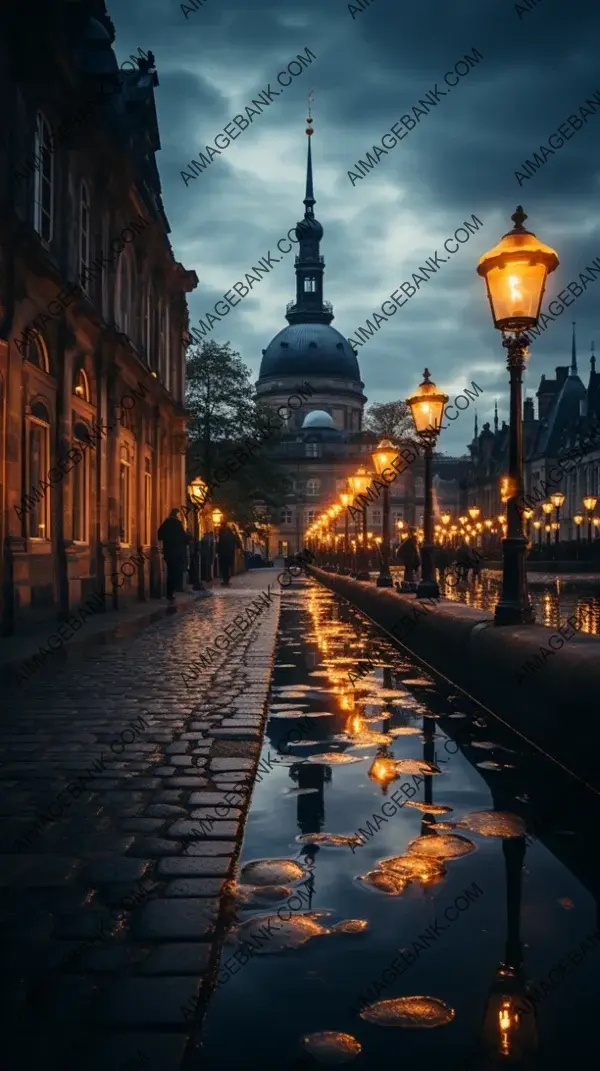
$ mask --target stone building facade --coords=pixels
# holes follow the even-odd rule
[[[600,500],[600,435],[596,429],[600,428],[600,376],[597,372],[593,342],[587,384],[579,377],[575,329],[573,324],[570,365],[557,366],[554,378],[542,375],[537,392],[537,416],[533,398],[526,398],[523,408],[524,494],[526,503],[537,504],[534,519],[547,523],[540,506],[552,493],[561,492],[566,496],[560,513],[560,540],[576,538],[576,526],[573,519],[576,515],[586,515],[582,498],[592,495]],[[496,415],[493,432],[487,422],[480,433],[476,432],[469,448],[471,460],[464,482],[466,505],[479,505],[483,516],[492,517],[505,511],[500,494],[501,480],[508,470],[509,429],[505,422],[500,429]],[[572,452],[573,463],[562,469],[557,460]],[[550,521],[557,521],[554,512]]]
[[[38,619],[66,613],[94,592],[107,593],[106,606],[117,608],[120,599],[160,596],[162,580],[156,530],[172,506],[185,501],[185,355],[181,339],[188,325],[186,294],[197,286],[197,276],[175,261],[155,157],[160,147],[154,93],[159,84],[152,53],[139,52],[119,69],[113,48],[115,32],[102,0],[48,0],[31,19],[29,9],[10,1],[0,17],[0,84],[4,115],[0,136],[0,531],[2,546],[2,630],[5,636]]]

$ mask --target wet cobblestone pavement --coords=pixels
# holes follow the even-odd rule
[[[3,717],[0,732],[0,920],[5,997],[2,1003],[4,1050],[2,1066],[10,1071],[126,1068],[179,1069],[191,1032],[180,1008],[187,1000],[202,1000],[203,982],[216,954],[222,891],[239,851],[251,776],[259,753],[280,603],[274,570],[236,577],[231,588],[199,601],[190,613],[168,616],[130,641],[102,648],[52,676],[29,682],[26,692],[3,690]],[[226,799],[220,820],[197,829],[204,812]],[[214,639],[227,628],[232,643],[214,652]],[[196,661],[213,649],[210,663],[201,668]],[[248,628],[232,624],[241,615]]]

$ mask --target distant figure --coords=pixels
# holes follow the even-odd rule
[[[467,543],[463,541],[459,547],[456,555],[457,571],[459,581],[466,582],[468,578],[468,573],[473,564],[473,557],[472,552]]]
[[[224,522],[220,529],[217,545],[217,553],[222,586],[229,586],[230,577],[233,567],[236,546],[241,549],[241,543],[238,536],[228,524]]]
[[[403,541],[400,545],[397,552],[397,560],[404,565],[404,583],[414,583],[417,578],[420,565],[420,555],[416,536],[416,532],[414,528],[410,528],[408,538]]]
[[[310,564],[314,561],[315,556],[309,548],[305,546],[301,553],[305,560]]]
[[[161,525],[158,531],[158,538],[163,544],[163,554],[166,566],[166,578],[167,600],[170,604],[174,602],[174,592],[182,590],[183,580],[183,575],[187,562],[187,548],[192,536],[184,528],[179,518],[179,511],[176,507]]]

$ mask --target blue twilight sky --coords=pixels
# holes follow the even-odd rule
[[[120,63],[139,47],[154,51],[160,83],[155,92],[162,148],[157,157],[175,256],[198,274],[200,284],[189,300],[192,325],[268,252],[302,216],[305,178],[307,95],[313,89],[315,213],[324,228],[325,298],[334,304],[334,327],[349,337],[425,262],[474,213],[484,224],[357,352],[369,402],[407,397],[427,364],[436,383],[453,396],[474,380],[486,391],[476,405],[481,423],[492,416],[496,396],[501,419],[508,414],[507,373],[499,334],[493,328],[483,282],[475,273],[476,260],[511,227],[510,216],[522,202],[532,231],[558,251],[561,264],[550,280],[543,307],[600,256],[600,106],[578,111],[595,94],[600,102],[600,9],[586,0],[524,0],[427,0],[413,6],[390,0],[357,0],[354,8],[338,0],[207,0],[186,15],[176,0],[106,0],[117,31],[116,52]],[[232,345],[257,375],[263,348],[285,324],[285,304],[294,297],[293,252],[283,258],[213,330],[212,338]],[[580,374],[587,385],[591,339],[600,346],[600,277],[535,341],[525,383],[527,393],[535,393],[541,376],[570,361],[571,321],[576,320]],[[317,58],[188,186],[180,176],[224,127],[269,85],[278,89],[277,74],[308,47]],[[390,129],[436,86],[447,91],[443,76],[475,48],[483,58],[448,92],[361,180],[347,176]],[[443,452],[462,453],[473,432],[473,407],[440,438]],[[538,164],[527,178],[521,165],[537,151]],[[576,132],[566,120],[583,114],[586,120]]]

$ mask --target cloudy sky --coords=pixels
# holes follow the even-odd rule
[[[313,89],[315,213],[324,227],[325,297],[334,304],[334,326],[348,337],[430,256],[474,213],[484,225],[358,352],[361,372],[369,402],[404,398],[418,383],[424,365],[451,397],[475,380],[486,391],[477,404],[480,423],[491,418],[496,397],[501,419],[508,416],[507,374],[499,334],[494,329],[476,261],[511,227],[510,216],[522,202],[532,231],[558,251],[561,264],[550,278],[543,308],[600,254],[600,106],[575,133],[520,185],[515,173],[541,146],[562,141],[557,131],[600,87],[598,64],[600,9],[584,0],[530,0],[430,0],[414,5],[374,0],[362,12],[339,0],[208,0],[186,16],[176,0],[106,0],[117,31],[116,54],[120,63],[139,48],[154,51],[160,83],[155,92],[162,148],[157,157],[176,258],[199,274],[199,288],[189,298],[191,323],[213,309],[214,303],[252,268],[302,216],[305,178],[307,95]],[[262,350],[285,324],[285,304],[294,297],[293,252],[283,259],[213,331],[215,340],[230,343],[257,375]],[[535,393],[542,373],[553,377],[555,366],[570,362],[571,322],[576,320],[580,373],[587,385],[591,339],[600,347],[600,278],[535,341],[525,383],[527,393]],[[248,104],[308,45],[316,58],[195,181],[185,184],[180,174]],[[484,57],[431,112],[362,179],[352,184],[347,172],[434,86],[444,87],[444,74],[475,48]],[[441,436],[440,449],[461,454],[473,432],[472,408]]]

